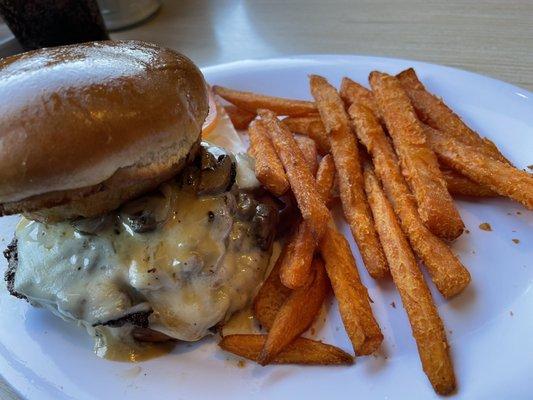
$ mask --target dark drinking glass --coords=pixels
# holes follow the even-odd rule
[[[96,0],[0,0],[0,12],[8,26],[25,50],[84,42],[110,39],[109,37]]]

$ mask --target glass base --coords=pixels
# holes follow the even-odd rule
[[[98,0],[99,6],[106,26],[109,31],[114,31],[123,29],[139,23],[147,19],[155,13],[160,8],[161,4],[161,0]]]

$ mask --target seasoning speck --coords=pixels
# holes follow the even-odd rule
[[[492,228],[490,224],[486,222],[479,224],[479,229],[486,231],[492,231]]]
[[[153,273],[156,272],[156,268],[152,268],[146,271],[149,273]]]
[[[237,366],[240,368],[244,368],[246,366],[246,362],[244,360],[240,360],[237,362]]]
[[[214,220],[215,216],[216,215],[212,212],[214,211],[209,211],[208,214],[208,221],[211,222]]]
[[[514,314],[511,310],[509,313],[511,317],[515,315]]]
[[[389,304],[394,308],[396,308],[396,305],[394,301]]]
[[[465,233],[468,234],[471,232],[467,229],[465,229]]]
[[[518,215],[519,215],[523,214],[519,211],[516,211],[517,216]]]
[[[515,238],[512,239],[512,240],[515,244],[519,244],[520,242],[520,240]]]

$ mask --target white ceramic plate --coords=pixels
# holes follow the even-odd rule
[[[374,302],[373,307],[386,338],[380,354],[359,359],[352,367],[310,367],[284,366],[262,367],[247,362],[244,368],[237,367],[237,359],[218,350],[212,338],[193,345],[178,345],[171,355],[133,365],[102,360],[92,355],[92,341],[83,330],[9,296],[3,284],[0,291],[0,372],[23,397],[35,399],[91,399],[114,398],[145,399],[149,398],[202,399],[215,397],[236,399],[331,398],[436,398],[421,368],[416,348],[400,299],[391,282],[377,283],[369,278],[357,254],[360,272]],[[469,231],[453,244],[453,249],[470,269],[473,278],[471,286],[457,298],[447,302],[431,287],[449,335],[458,383],[458,398],[530,398],[533,388],[531,373],[533,366],[533,289],[533,215],[517,204],[502,198],[475,201],[459,200],[460,210]],[[293,58],[239,62],[206,68],[204,72],[209,83],[295,98],[309,99],[307,73],[323,74],[336,86],[344,75],[365,83],[369,72],[374,69],[395,73],[409,66],[414,66],[427,87],[444,98],[474,129],[493,140],[510,160],[522,169],[533,163],[533,93],[486,77],[454,69],[412,61],[358,56],[304,56]],[[316,336],[350,351],[350,347],[335,308],[331,305],[327,322],[319,324]],[[10,241],[17,217],[0,218],[0,239],[5,246]],[[493,230],[489,232],[478,229],[481,222],[489,222]]]

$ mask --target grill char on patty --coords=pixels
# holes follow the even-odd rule
[[[17,238],[14,238],[4,251],[3,253],[8,262],[8,267],[5,273],[4,278],[7,284],[7,288],[10,294],[18,298],[22,299],[27,300],[26,296],[19,293],[14,290],[14,286],[15,276],[18,265]]]

